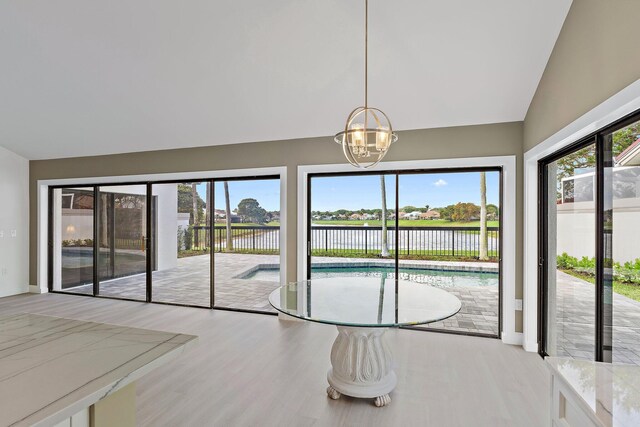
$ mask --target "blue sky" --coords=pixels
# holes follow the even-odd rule
[[[419,174],[401,175],[399,179],[400,207],[408,205],[423,207],[427,204],[431,207],[440,207],[461,202],[480,203],[479,180],[479,172],[465,172],[463,173]],[[312,210],[333,211],[340,209],[354,210],[380,208],[380,177],[376,175],[367,176],[317,177],[312,179]],[[269,211],[279,210],[280,200],[280,180],[229,181],[230,202],[233,210],[243,198],[256,198],[263,208]],[[499,172],[487,172],[487,203],[499,205]],[[393,208],[395,201],[395,176],[385,176],[388,208]],[[215,182],[215,209],[224,209],[224,191],[222,182]],[[200,195],[205,200],[205,187],[203,183],[197,187]]]
[[[480,203],[479,179],[479,173],[473,172],[463,173],[427,174],[414,174],[400,175],[399,182],[399,207],[410,205],[423,208],[427,204],[431,207],[440,207],[461,202],[467,202]],[[381,196],[379,176],[350,176],[348,177],[320,177],[312,179],[312,210],[325,211],[334,211],[338,209],[357,210],[362,208],[367,209],[379,208]],[[487,203],[498,204],[499,200],[499,172],[487,172]],[[394,207],[395,201],[395,176],[385,176],[388,209]]]
[[[262,207],[268,211],[280,211],[280,180],[275,179],[269,180],[228,181],[231,208],[232,210],[236,208],[241,200],[247,198],[253,198],[257,200]],[[215,192],[215,209],[225,209],[224,186],[222,182],[216,182],[214,190]],[[199,188],[199,193],[203,198],[204,188],[201,193]]]

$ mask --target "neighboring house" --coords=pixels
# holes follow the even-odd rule
[[[414,220],[416,220],[420,218],[420,216],[421,212],[417,211],[414,211],[407,214],[406,213],[405,219]]]
[[[221,209],[215,209],[214,212],[214,218],[217,219],[226,219],[226,211]]]
[[[361,214],[357,213],[354,213],[349,216],[350,221],[351,220],[361,220],[363,219]]]
[[[364,213],[366,214],[362,214],[361,218],[364,220],[376,220],[378,219],[377,215],[373,214]]]
[[[440,219],[440,213],[436,211],[430,210],[429,211],[420,213],[419,216],[420,219],[432,220],[436,219]]]

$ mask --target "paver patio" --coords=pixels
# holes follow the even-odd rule
[[[257,278],[242,278],[258,268],[278,269],[279,265],[279,255],[257,255],[216,253],[214,268],[215,295],[214,303],[217,307],[246,309],[270,312],[275,312],[268,302],[268,295],[281,284],[277,279],[261,280]],[[178,259],[178,266],[167,270],[153,272],[153,286],[152,301],[208,307],[210,302],[209,274],[210,276],[209,255],[204,255]],[[427,284],[443,288],[455,295],[462,301],[462,309],[457,315],[444,321],[420,327],[453,330],[463,332],[498,335],[498,286],[454,287],[444,277]],[[145,274],[142,274],[100,282],[100,295],[105,296],[141,300],[145,300],[146,284]],[[410,260],[401,262],[401,267],[428,268],[451,270],[472,269],[476,271],[496,271],[496,264],[488,263],[466,263]],[[393,265],[394,260],[324,257],[313,257],[313,267],[321,264],[334,267],[355,267]],[[66,290],[73,293],[91,294],[92,290],[91,285],[84,285]],[[424,281],[424,275],[401,274],[401,278],[414,281]],[[386,273],[388,278],[393,278],[393,273]]]
[[[557,309],[556,320],[557,346],[555,355],[586,359],[594,359],[595,337],[595,292],[594,285],[565,273],[557,270],[557,296],[556,301]],[[640,365],[640,302],[613,292],[613,353],[612,357],[613,362]]]
[[[278,269],[280,256],[215,253],[215,296],[214,303],[217,307],[236,308],[272,312],[276,311],[268,304],[268,295],[280,285],[277,274],[266,275],[267,279],[244,277],[259,268]],[[579,358],[592,358],[594,334],[594,315],[595,297],[593,285],[562,272],[558,272],[557,313],[557,355]],[[443,321],[419,327],[443,329],[462,332],[494,335],[498,335],[498,286],[453,286],[444,278],[433,278],[429,276],[401,273],[402,279],[415,281],[442,288],[455,295],[462,301],[462,309],[457,315]],[[176,268],[153,272],[153,296],[153,301],[208,307],[210,302],[209,276],[210,270],[208,255],[180,258]],[[640,303],[618,294],[613,294],[614,314],[613,320],[614,362],[640,364]],[[100,283],[100,294],[106,296],[145,300],[145,274],[106,281]],[[401,260],[400,267],[485,271],[496,271],[497,264]],[[313,266],[356,267],[393,265],[394,260],[322,257],[313,257]],[[73,293],[91,293],[91,284],[70,289]],[[393,273],[367,273],[366,274],[387,274],[387,278],[393,278]]]

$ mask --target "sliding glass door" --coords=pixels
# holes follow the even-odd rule
[[[595,184],[596,162],[596,143],[590,142],[585,146],[565,154],[547,164],[544,172],[546,200],[545,204],[546,236],[546,244],[545,259],[549,261],[545,275],[547,292],[546,297],[546,328],[545,333],[546,353],[552,356],[561,356],[595,360],[595,307],[596,291],[594,286],[576,272],[591,268],[595,273],[596,239],[596,188]]]
[[[311,174],[308,183],[308,248],[307,277],[311,279],[329,277],[380,277],[382,286],[395,286],[397,279],[443,289],[457,296],[462,302],[462,309],[456,316],[434,324],[416,327],[465,334],[498,337],[501,331],[500,312],[500,252],[501,170],[497,168],[462,169],[343,173],[337,174]]]
[[[50,215],[49,220],[50,246],[49,278],[51,290],[78,294],[93,295],[94,289],[94,187],[66,187],[52,190],[49,196]]]
[[[99,201],[98,205],[96,242],[98,250],[97,255],[98,281],[97,294],[104,296],[143,301],[147,300],[147,280],[146,280],[148,245],[147,226],[147,196],[146,185],[119,185],[115,186],[97,186]]]
[[[599,361],[640,365],[640,252],[638,244],[640,237],[640,115],[625,119],[542,161],[540,165],[541,213],[540,257],[542,261],[540,275],[541,303],[540,353],[544,355],[562,356]]]
[[[211,228],[212,214],[210,209],[212,196],[210,181],[186,181],[168,183],[152,184],[152,214],[153,222],[152,233],[154,264],[151,283],[151,301],[165,303],[204,307],[211,307]]]
[[[233,178],[222,180],[215,179],[212,216],[214,223],[213,231],[214,291],[213,307],[220,308],[260,312],[275,313],[268,301],[268,295],[281,284],[280,259],[280,177],[261,177],[259,178]]]
[[[219,308],[276,314],[268,302],[268,294],[281,284],[280,257],[280,176],[262,176],[258,177],[88,185],[53,187],[49,189],[49,254],[48,271],[50,291],[122,299],[209,308]]]

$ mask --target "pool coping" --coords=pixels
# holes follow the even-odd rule
[[[423,261],[419,263],[408,261],[400,261],[399,267],[403,269],[424,270],[443,271],[473,273],[499,273],[499,265],[494,265],[478,265],[478,263],[444,263],[440,261],[428,262]],[[393,266],[393,261],[372,260],[372,261],[323,262],[319,263],[312,263],[310,267],[319,269],[330,268],[353,268],[362,267],[366,268],[379,267],[383,267]],[[235,279],[239,279],[248,280],[248,276],[260,270],[280,270],[280,264],[276,263],[264,263],[257,264],[233,277]]]

